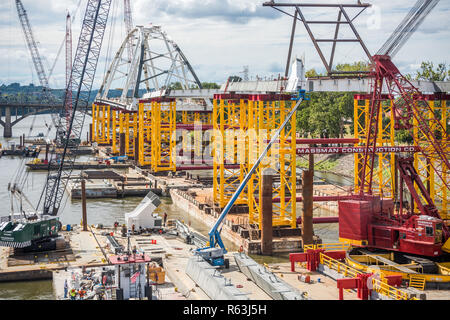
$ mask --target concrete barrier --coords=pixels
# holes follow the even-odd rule
[[[209,264],[200,257],[196,255],[189,259],[186,270],[186,274],[213,300],[249,300],[246,293],[242,292],[232,284],[230,280],[224,277],[219,270]]]
[[[280,278],[273,273],[269,271],[263,266],[256,262],[244,253],[234,253],[233,255],[239,270],[256,284],[275,300],[310,300],[303,295],[303,294]]]

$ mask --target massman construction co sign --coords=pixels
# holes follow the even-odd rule
[[[306,154],[335,154],[358,153],[365,153],[365,147],[311,147],[309,148],[297,148],[295,152],[299,155]],[[418,152],[419,148],[415,146],[397,146],[393,147],[375,147],[375,153],[392,153],[413,152]],[[369,152],[372,152],[373,148],[369,147]]]

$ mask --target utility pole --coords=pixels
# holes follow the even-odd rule
[[[84,178],[82,178],[81,183],[81,188],[82,206],[82,215],[83,231],[88,231],[87,228],[87,218],[86,199],[86,192],[85,183],[86,183]]]
[[[273,237],[272,214],[272,194],[273,190],[272,186],[273,182],[273,176],[271,172],[269,172],[273,169],[267,168],[269,169],[264,170],[262,177],[262,191],[261,210],[262,214],[261,237],[261,255],[272,255],[273,249]]]

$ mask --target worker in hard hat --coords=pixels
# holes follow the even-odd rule
[[[86,291],[82,289],[80,289],[78,293],[81,301],[83,299],[85,294],[86,294]]]
[[[75,300],[76,298],[77,293],[75,289],[73,287],[70,291],[70,296],[71,300]]]

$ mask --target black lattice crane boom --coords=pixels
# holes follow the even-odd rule
[[[72,34],[71,17],[68,12],[66,19],[66,31],[65,40],[66,62],[65,60],[66,66],[66,89],[67,87],[65,98],[65,102],[64,104],[65,108],[65,112],[66,122],[69,123],[72,110],[72,94],[73,96],[72,89],[72,84],[70,80],[72,69]]]
[[[63,152],[55,159],[50,159],[47,179],[35,211],[27,214],[23,212],[5,217],[0,217],[0,246],[19,248],[26,248],[31,251],[40,250],[51,250],[57,248],[55,244],[58,239],[58,232],[62,227],[57,217],[68,180],[73,169],[74,162],[76,157],[75,152],[68,153],[69,147],[76,149],[80,141],[82,129],[97,66],[112,0],[87,0],[87,5],[72,69],[66,91],[64,102],[68,102],[67,95],[70,88],[75,88],[72,103],[72,107],[69,112],[70,116],[61,116],[57,130],[57,146],[63,146]],[[52,170],[53,165],[57,166],[57,170]],[[42,198],[42,210],[40,210]]]
[[[131,7],[130,0],[124,0],[124,20],[127,34],[131,34],[130,33],[133,29],[133,25],[132,12]],[[133,53],[133,39],[129,38],[127,46],[128,56],[129,61],[131,61]]]
[[[63,146],[63,152],[59,158],[50,160],[50,164],[55,163],[59,165],[56,171],[49,171],[44,192],[45,196],[43,204],[43,214],[53,215],[57,215],[60,207],[68,179],[73,170],[73,166],[76,158],[75,152],[68,153],[69,148],[77,147],[80,142],[82,130],[99,57],[109,14],[110,7],[112,0],[88,0],[79,40],[66,93],[72,88],[75,90],[69,117],[60,117],[61,125],[58,126],[57,139],[57,144]]]
[[[28,16],[26,11],[21,1],[22,0],[16,0],[15,2],[19,18],[28,48],[30,52],[32,59],[40,84],[43,88],[45,96],[48,96],[49,90],[49,83],[47,75],[43,66],[42,58],[41,58],[37,44],[34,36]],[[51,115],[53,123],[56,126],[58,122],[56,114],[52,113]]]

